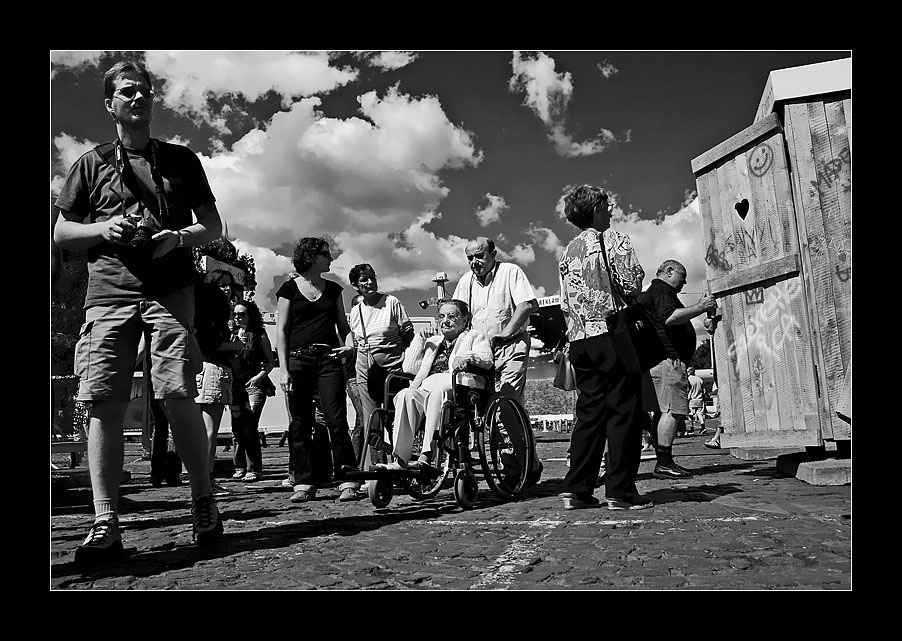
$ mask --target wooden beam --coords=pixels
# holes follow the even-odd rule
[[[730,138],[692,160],[691,164],[693,172],[697,174],[713,163],[730,154],[742,147],[775,130],[780,130],[779,118],[776,113],[772,113],[764,119],[741,131]]]
[[[711,292],[716,298],[737,293],[741,290],[754,286],[766,286],[798,275],[800,271],[800,259],[796,252],[765,263],[735,272],[729,275],[707,281]]]

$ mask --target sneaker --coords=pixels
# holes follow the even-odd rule
[[[75,563],[84,565],[108,562],[121,558],[123,554],[123,549],[119,525],[116,519],[96,521],[91,527],[87,537],[75,553]]]
[[[600,505],[600,501],[593,495],[588,493],[584,494],[568,493],[559,494],[564,498],[564,509],[570,510],[592,508],[598,507]]]
[[[213,544],[223,534],[223,525],[214,496],[203,496],[196,500],[192,499],[191,511],[193,518],[193,536],[196,543],[201,546]]]
[[[295,484],[294,483],[294,479],[290,476],[286,477],[281,483],[281,486],[286,488],[293,489]]]
[[[607,498],[608,510],[640,510],[653,507],[653,501],[647,496],[636,493],[628,495],[621,498]]]
[[[255,482],[261,480],[263,476],[258,473],[253,471],[250,471],[245,474],[243,479],[245,483]]]
[[[231,478],[231,480],[236,481],[237,481],[241,480],[245,478],[246,472],[244,469],[236,469],[234,473]]]
[[[655,467],[653,473],[653,477],[657,479],[685,479],[690,478],[694,475],[689,471],[676,465],[675,463],[666,464],[658,463]]]
[[[406,470],[407,466],[403,464],[399,460],[389,463],[380,463],[375,466],[377,469],[381,469],[393,471],[399,471]]]
[[[308,489],[302,489],[294,492],[290,499],[290,502],[295,503],[305,503],[314,500],[316,495],[316,488],[312,488]]]
[[[349,487],[342,489],[338,499],[339,502],[346,502],[355,501],[359,498],[357,493],[357,489],[352,487]]]

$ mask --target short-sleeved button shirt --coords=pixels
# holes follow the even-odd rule
[[[473,317],[472,327],[481,331],[489,337],[499,334],[510,320],[517,305],[535,299],[536,295],[527,277],[520,267],[512,263],[497,261],[495,269],[488,276],[484,285],[471,271],[462,276],[454,291],[453,298],[467,302]]]

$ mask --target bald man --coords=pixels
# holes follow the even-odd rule
[[[467,302],[472,312],[472,327],[488,335],[493,350],[497,391],[504,391],[523,404],[530,345],[530,337],[527,331],[530,315],[539,309],[538,303],[533,289],[522,269],[513,263],[498,261],[494,241],[484,237],[478,237],[467,243],[465,250],[471,271],[462,276],[455,289],[453,298]]]

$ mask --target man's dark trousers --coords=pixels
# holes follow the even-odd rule
[[[578,390],[575,412],[576,424],[571,436],[571,464],[563,483],[563,491],[578,494],[593,494],[607,440],[609,461],[606,471],[606,498],[614,499],[638,492],[635,482],[641,460],[641,425],[639,421],[639,376],[628,374],[618,359],[611,336],[604,334],[570,343],[570,361],[573,366]]]

